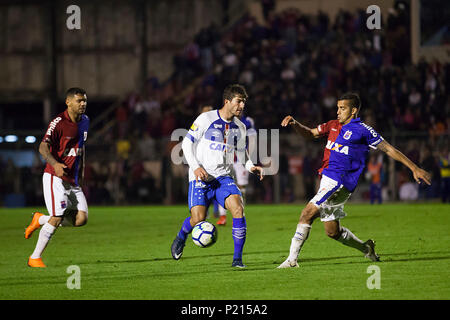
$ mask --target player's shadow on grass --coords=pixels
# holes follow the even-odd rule
[[[432,256],[426,257],[422,256],[418,257],[414,257],[400,258],[402,256],[409,255],[407,256],[416,255],[424,255],[424,253],[416,252],[408,252],[406,253],[392,253],[380,254],[380,262],[374,262],[368,259],[364,258],[360,255],[344,256],[335,257],[313,258],[309,258],[301,259],[301,262],[305,262],[305,266],[310,265],[310,266],[321,265],[328,265],[351,264],[358,264],[381,263],[399,262],[414,261],[422,261],[445,260],[450,259],[450,255],[440,256]],[[342,262],[336,262],[321,264],[314,264],[315,262],[345,259],[349,258],[362,258],[361,261],[354,261],[354,260]],[[434,252],[429,252],[425,253],[426,255],[431,254],[448,254],[448,251],[436,251]],[[272,264],[276,264],[275,262]],[[312,262],[313,264],[309,264]]]
[[[416,255],[423,255],[424,253],[418,252],[404,252],[402,253],[380,253],[381,262],[419,261],[436,260],[441,260],[450,259],[449,255],[444,256],[420,257],[414,257]],[[355,255],[337,256],[326,256],[319,258],[300,258],[301,262],[307,263],[307,264],[316,262],[337,260],[357,258],[363,258],[361,261],[334,262],[329,264],[334,264],[373,263],[369,259],[364,259],[361,254],[353,254]],[[95,262],[81,262],[80,265],[85,264],[104,264],[137,263],[143,263],[165,261],[173,261],[173,257],[154,257],[156,258],[142,259],[110,260],[99,260]],[[249,261],[249,265],[271,265],[278,264],[284,261],[284,252],[276,251],[260,251],[256,252],[246,252],[245,255],[248,256],[264,254],[279,254],[275,262],[275,259],[271,259],[272,262],[263,261],[255,263]],[[231,257],[230,253],[222,253],[219,254],[184,256],[183,255],[182,260],[204,259],[218,257]],[[426,254],[449,254],[449,251],[436,251],[425,253]],[[399,258],[406,255],[413,257]],[[222,266],[222,262],[216,264]]]

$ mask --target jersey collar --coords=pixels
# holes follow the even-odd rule
[[[229,121],[227,121],[222,118],[221,117],[219,111],[219,109],[217,109],[217,114],[220,120],[224,121],[223,122],[228,124],[233,122],[233,120]]]

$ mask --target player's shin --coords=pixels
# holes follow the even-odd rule
[[[299,253],[304,243],[307,239],[308,238],[311,227],[311,225],[302,223],[298,223],[296,231],[294,235],[294,236],[291,241],[290,251],[288,259],[288,261],[296,262],[298,258]]]
[[[365,253],[366,247],[363,241],[362,241],[354,235],[351,231],[344,227],[341,227],[341,236],[336,240],[346,245],[352,247],[364,253]]]
[[[227,210],[220,205],[219,205],[218,209],[220,217],[221,216],[226,216],[227,212]]]
[[[191,217],[187,217],[184,221],[182,226],[178,234],[178,237],[183,240],[186,240],[188,234],[191,233],[191,232],[193,228],[190,223]]]
[[[234,260],[238,259],[240,260],[242,259],[242,255],[244,244],[246,240],[246,231],[247,229],[245,216],[241,218],[233,218],[232,236],[234,241],[234,254],[233,258]]]
[[[40,231],[38,240],[34,251],[31,256],[32,259],[35,259],[40,258],[42,253],[56,230],[56,227],[53,226],[48,223],[45,223],[42,227]]]

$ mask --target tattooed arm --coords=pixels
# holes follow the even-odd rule
[[[419,167],[401,152],[390,144],[384,140],[377,145],[377,149],[378,149],[386,153],[387,155],[395,160],[400,162],[410,169],[412,171],[415,181],[420,184],[422,180],[429,185],[431,185],[431,175],[427,172]]]
[[[62,163],[58,162],[53,156],[51,153],[49,144],[46,142],[41,142],[39,148],[39,152],[43,157],[47,163],[51,165],[54,168],[56,176],[61,178],[63,175],[67,175],[66,174],[63,169],[68,167]]]

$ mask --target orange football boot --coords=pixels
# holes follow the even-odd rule
[[[217,225],[226,225],[226,216],[224,215],[222,216],[220,216],[217,222]]]
[[[33,259],[30,257],[27,264],[28,264],[29,267],[38,268],[46,268],[46,265],[43,263],[42,258]]]
[[[41,226],[39,223],[39,218],[44,215],[45,214],[43,214],[39,212],[35,212],[34,211],[32,220],[30,224],[25,230],[25,238],[28,239],[30,238],[33,232]]]

